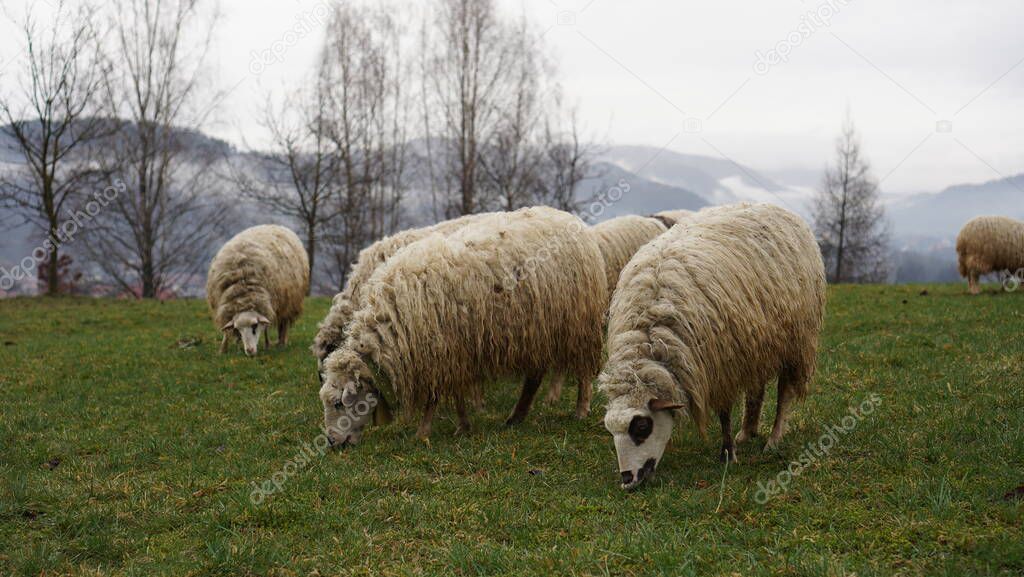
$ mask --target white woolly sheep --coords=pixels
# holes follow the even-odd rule
[[[577,217],[545,206],[489,215],[446,236],[437,233],[404,247],[379,267],[365,287],[361,308],[354,314],[344,345],[327,357],[320,397],[324,407],[326,432],[332,445],[356,444],[370,418],[367,409],[380,397],[379,388],[389,392],[408,416],[422,410],[418,436],[428,437],[436,405],[443,400],[454,403],[461,431],[469,427],[464,404],[482,397],[482,382],[509,375],[528,375],[519,399],[507,423],[516,424],[525,417],[545,371],[560,371],[575,375],[580,382],[576,416],[585,417],[590,407],[590,383],[600,367],[603,337],[602,324],[607,297],[602,255],[583,223]]]
[[[597,243],[604,261],[609,299],[614,290],[621,271],[640,247],[667,230],[666,226],[659,218],[634,215],[627,215],[608,220],[591,226],[589,230]],[[565,379],[565,374],[557,374],[552,377],[545,402],[555,403],[560,399]]]
[[[1002,216],[983,216],[974,218],[967,222],[958,234],[956,248],[958,255],[958,266],[960,275],[968,279],[970,294],[978,294],[980,290],[979,276],[989,273],[1005,271],[1015,273],[1024,267],[1024,222]]]
[[[808,226],[795,214],[767,204],[741,205],[706,209],[642,247],[623,271],[612,301],[609,315],[608,358],[598,382],[608,399],[605,427],[614,437],[623,487],[631,490],[653,474],[671,434],[675,414],[683,410],[704,434],[709,412],[718,415],[723,431],[722,459],[737,459],[731,432],[731,409],[742,393],[746,398],[746,408],[738,443],[757,435],[765,383],[778,376],[778,408],[768,447],[775,448],[783,435],[790,402],[805,395],[815,370],[816,355],[826,296],[824,268],[817,243]]]
[[[376,269],[400,249],[433,233],[437,233],[446,235],[484,215],[476,214],[445,221],[431,226],[406,230],[383,238],[361,251],[356,262],[351,269],[344,290],[333,298],[330,310],[318,327],[311,349],[317,360],[318,373],[322,373],[322,366],[324,359],[344,342],[346,326],[359,306],[363,288]]]
[[[297,236],[290,229],[275,225],[261,225],[244,230],[227,242],[211,261],[206,284],[207,302],[215,325],[223,334],[220,353],[226,352],[230,337],[240,338],[247,356],[256,355],[261,332],[269,347],[268,325],[276,324],[279,346],[286,346],[289,326],[300,316],[309,286],[309,267],[307,253]]]
[[[659,220],[667,227],[670,228],[679,222],[689,219],[696,213],[693,211],[682,209],[678,209],[676,210],[672,210],[662,211],[649,216]]]

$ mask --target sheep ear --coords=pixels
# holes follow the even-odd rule
[[[266,317],[262,315],[257,315],[257,319],[259,324],[268,325],[270,324],[270,320]]]
[[[226,332],[230,330],[234,329],[234,321],[230,321],[221,327],[222,332]]]
[[[649,402],[648,406],[651,411],[655,411],[679,409],[685,408],[683,404],[682,404],[667,400],[654,398]]]

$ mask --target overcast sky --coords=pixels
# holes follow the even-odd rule
[[[731,159],[772,174],[782,171],[820,171],[831,154],[832,144],[848,106],[862,134],[864,146],[885,191],[895,193],[933,191],[955,183],[983,181],[1024,172],[1024,33],[1024,4],[1019,0],[953,1],[937,0],[879,0],[687,2],[668,0],[500,0],[508,12],[525,11],[545,33],[548,48],[558,63],[568,97],[579,101],[589,131],[609,144],[641,144]],[[314,61],[323,32],[317,18],[327,0],[221,0],[222,19],[211,64],[218,85],[231,91],[209,132],[237,143],[261,144],[264,137],[254,119],[266,90],[300,83]],[[280,62],[254,66],[252,56],[285,39],[290,43]],[[0,67],[17,60],[16,46],[7,26],[0,29]],[[312,23],[312,34],[290,34],[298,21]]]

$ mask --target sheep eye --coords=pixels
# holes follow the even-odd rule
[[[650,417],[642,416],[636,416],[631,420],[628,431],[629,435],[636,445],[640,445],[649,437],[653,430],[653,421]]]
[[[252,328],[252,332],[254,336],[255,335],[257,334],[257,327],[255,324]]]
[[[341,410],[342,406],[343,406],[341,400],[337,400],[333,405],[336,410]]]

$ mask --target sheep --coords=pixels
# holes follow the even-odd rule
[[[269,343],[268,325],[276,324],[278,335],[278,346],[286,346],[289,326],[300,316],[309,286],[309,265],[307,252],[294,232],[284,227],[275,225],[261,225],[244,230],[228,241],[218,252],[210,264],[206,285],[207,301],[214,324],[223,335],[219,352],[226,353],[230,337],[241,338],[246,355],[256,355],[261,331],[268,347]]]
[[[332,305],[328,313],[318,327],[318,332],[314,339],[311,349],[317,361],[317,368],[321,383],[323,382],[322,369],[323,362],[329,354],[339,347],[345,341],[345,328],[359,304],[363,288],[376,269],[400,249],[433,233],[448,234],[483,216],[478,214],[465,216],[426,227],[406,230],[384,238],[374,243],[361,251],[356,263],[352,266],[345,288],[332,299]]]
[[[648,217],[660,220],[667,228],[670,228],[679,222],[689,219],[695,214],[693,211],[682,209],[672,210],[663,211],[650,215]]]
[[[633,489],[653,474],[671,434],[675,415],[684,411],[704,435],[709,412],[718,414],[722,429],[722,459],[737,461],[731,430],[731,408],[742,393],[747,400],[742,429],[734,441],[739,444],[757,435],[766,381],[778,376],[778,398],[775,423],[766,448],[775,449],[783,436],[790,403],[805,396],[816,366],[816,354],[826,299],[825,273],[818,246],[808,226],[794,213],[766,204],[744,204],[706,209],[642,247],[623,271],[610,306],[607,361],[597,382],[608,400],[604,424],[614,438],[623,489]]]
[[[968,221],[958,234],[956,245],[959,273],[968,279],[970,294],[976,294],[980,292],[979,276],[1000,271],[1020,272],[1024,267],[1024,222],[1002,216],[979,216]]]
[[[336,446],[357,443],[370,417],[368,409],[392,395],[408,417],[422,410],[417,436],[428,438],[435,409],[440,400],[452,401],[458,414],[460,432],[470,428],[464,405],[482,397],[482,381],[522,373],[528,377],[507,425],[517,424],[526,416],[545,370],[562,371],[575,375],[580,381],[576,415],[583,419],[589,411],[591,382],[599,370],[603,341],[602,321],[607,300],[605,274],[600,250],[582,222],[573,215],[546,207],[534,207],[485,216],[446,236],[434,233],[398,251],[374,273],[364,290],[361,308],[353,316],[345,343],[326,358],[321,394],[329,443]],[[393,391],[381,397],[380,390]]]
[[[640,247],[667,230],[667,225],[657,218],[634,215],[626,215],[595,224],[589,230],[597,243],[604,261],[609,299],[614,290],[621,271]],[[545,402],[552,404],[557,402],[561,397],[565,378],[565,374],[555,374],[552,379]]]

